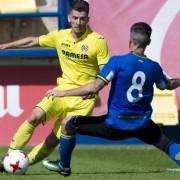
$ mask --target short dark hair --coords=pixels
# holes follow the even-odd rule
[[[151,39],[150,39],[152,31],[152,29],[149,24],[148,24],[144,22],[138,22],[132,25],[130,30],[131,32],[131,40],[135,42],[137,44],[139,44],[139,47],[143,47],[143,48],[150,44]]]
[[[87,1],[81,0],[73,0],[71,5],[71,9],[74,10],[79,11],[83,11],[87,12],[88,15],[89,13],[89,3]]]

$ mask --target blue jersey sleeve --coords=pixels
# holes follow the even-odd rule
[[[154,68],[156,76],[155,79],[155,83],[157,87],[158,88],[162,90],[166,89],[167,83],[168,83],[168,79],[166,75],[164,74],[162,69],[158,63],[157,62],[157,66],[158,67]]]
[[[105,64],[105,65],[101,71],[100,72],[98,76],[100,78],[106,82],[107,83],[109,83],[114,78],[117,71],[118,65],[117,66],[117,61],[116,57],[111,57],[107,64]]]

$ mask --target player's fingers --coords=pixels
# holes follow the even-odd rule
[[[48,100],[52,95],[53,97],[53,93],[51,92],[50,94],[49,92],[46,96]]]
[[[51,96],[51,100],[53,101],[54,100],[54,96],[52,94]]]
[[[51,89],[49,90],[44,94],[47,95],[48,95],[52,93],[52,90]]]
[[[90,99],[95,97],[95,94],[92,94],[84,96],[81,97],[85,100],[86,99]]]
[[[51,97],[52,97],[52,101],[58,96],[56,94],[52,94]]]

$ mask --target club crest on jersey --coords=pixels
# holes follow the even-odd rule
[[[81,48],[82,51],[88,51],[89,48],[88,45],[82,45]]]

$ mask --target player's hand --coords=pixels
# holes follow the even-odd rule
[[[8,48],[7,44],[0,44],[0,50],[7,49]]]
[[[51,96],[52,100],[56,97],[63,97],[64,95],[65,94],[61,91],[57,90],[50,89],[52,90],[48,90],[45,95],[48,97],[46,98],[50,98]]]
[[[90,95],[82,96],[82,97],[84,100],[87,99],[95,98],[96,96],[96,94],[88,94]]]

